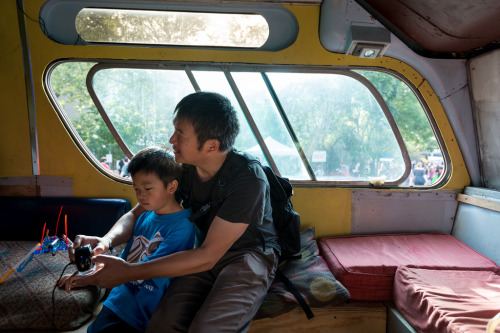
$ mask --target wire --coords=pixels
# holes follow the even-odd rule
[[[60,42],[51,34],[49,32],[45,22],[41,16],[38,17],[38,20],[34,19],[27,14],[22,7],[22,2],[23,1],[19,0],[17,2],[17,9],[21,12],[22,12],[25,17],[34,22],[39,23],[41,29],[44,34],[51,40],[58,43],[63,44],[65,44]],[[77,45],[81,38],[80,34],[78,34],[76,40],[73,45]]]
[[[53,289],[52,294],[52,328],[56,329],[55,328],[55,291],[65,271],[70,265],[74,264],[74,262],[69,262],[64,268],[62,272]]]
[[[32,18],[26,13],[22,7],[21,3],[23,2],[18,0],[17,2],[17,6],[18,10],[20,10],[24,15],[25,16],[29,19],[34,22],[38,22],[38,21]]]

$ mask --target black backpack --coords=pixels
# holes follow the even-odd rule
[[[243,167],[255,163],[259,164],[265,173],[270,186],[270,198],[272,209],[273,222],[277,231],[278,241],[281,248],[280,261],[296,259],[300,258],[301,243],[300,240],[300,217],[298,213],[294,211],[291,199],[293,192],[292,186],[288,179],[276,175],[270,167],[262,165],[255,157],[240,151],[233,150],[228,156],[226,161],[219,173],[216,180],[217,184],[212,195],[211,201],[203,206],[196,212],[194,212],[190,219],[193,222],[203,215],[211,212],[213,219],[220,204],[225,200],[228,184],[236,177]],[[180,187],[176,194],[179,202],[185,203],[189,203],[190,190],[193,176],[195,171],[195,166],[183,165],[183,175],[180,183]],[[294,295],[309,319],[315,317],[300,293],[289,279],[277,268],[276,275],[283,282]],[[261,234],[264,250],[265,248],[265,241]],[[190,206],[184,205],[185,209]]]
[[[281,248],[281,253],[280,260],[298,259],[301,256],[297,254],[301,251],[300,234],[300,217],[298,213],[294,211],[291,199],[293,192],[292,186],[287,178],[281,177],[275,174],[271,168],[267,166],[261,166],[265,173],[269,182],[273,221],[278,235],[278,242]]]

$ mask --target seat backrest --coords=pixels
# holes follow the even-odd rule
[[[89,198],[67,197],[0,197],[0,208],[2,224],[0,235],[0,240],[30,240],[41,241],[44,223],[51,237],[55,234],[57,228],[57,237],[65,233],[65,216],[67,216],[68,237],[72,240],[79,234],[103,236],[120,217],[131,209],[131,205],[128,200],[116,198]]]
[[[472,187],[466,187],[464,193],[457,196],[459,203],[452,232],[452,235],[479,252],[493,260],[500,266],[500,237],[497,236],[500,234],[500,191],[482,188]]]

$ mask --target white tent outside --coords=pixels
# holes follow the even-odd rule
[[[292,179],[309,179],[307,172],[296,149],[281,143],[269,136],[264,141],[279,169],[282,176]],[[244,151],[258,158],[263,162],[265,161],[263,153],[259,145],[256,145]]]
[[[269,150],[273,156],[297,156],[298,154],[297,150],[281,143],[269,136],[264,141]],[[258,157],[259,155],[262,156],[262,151],[259,145],[256,145],[244,151],[254,156]]]

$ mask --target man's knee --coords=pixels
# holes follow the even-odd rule
[[[182,307],[182,304],[176,304],[175,299],[175,295],[166,294],[162,299],[152,316],[146,329],[146,333],[167,332],[187,332],[192,318],[188,316],[189,312]]]
[[[194,317],[204,300],[210,288],[205,285],[209,282],[200,275],[195,275],[176,278],[168,289],[151,318],[146,331],[147,333],[164,332],[187,332]]]

